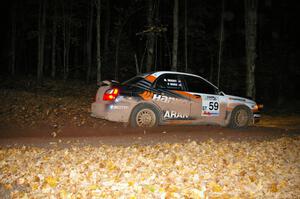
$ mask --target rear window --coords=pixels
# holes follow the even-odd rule
[[[129,86],[137,84],[138,82],[144,79],[144,78],[140,76],[136,76],[122,83],[121,85]]]

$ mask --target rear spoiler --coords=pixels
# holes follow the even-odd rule
[[[117,85],[121,84],[117,81],[115,80],[103,80],[105,81],[98,82],[97,85],[100,86],[106,86]]]

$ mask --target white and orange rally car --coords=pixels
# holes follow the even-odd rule
[[[133,127],[152,127],[165,124],[202,124],[227,126],[235,128],[241,128],[246,127],[256,122],[260,117],[260,110],[263,105],[258,105],[255,101],[245,98],[225,94],[207,80],[199,76],[192,74],[178,72],[164,71],[155,72],[138,75],[127,81],[120,83],[113,81],[103,81],[100,86],[97,92],[95,101],[91,106],[92,117],[102,118],[111,121],[128,123]]]

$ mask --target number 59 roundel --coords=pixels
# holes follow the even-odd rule
[[[202,102],[202,116],[218,116],[220,111],[219,108],[219,97],[217,96],[212,96],[206,95],[208,96],[204,96],[204,98]]]

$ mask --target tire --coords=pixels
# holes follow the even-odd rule
[[[130,121],[130,126],[133,127],[153,127],[158,126],[159,120],[159,113],[157,109],[153,106],[148,104],[140,104],[135,107],[131,114]]]
[[[230,120],[229,125],[230,128],[247,128],[252,120],[253,116],[253,115],[251,111],[248,107],[244,106],[238,106],[232,111]]]

